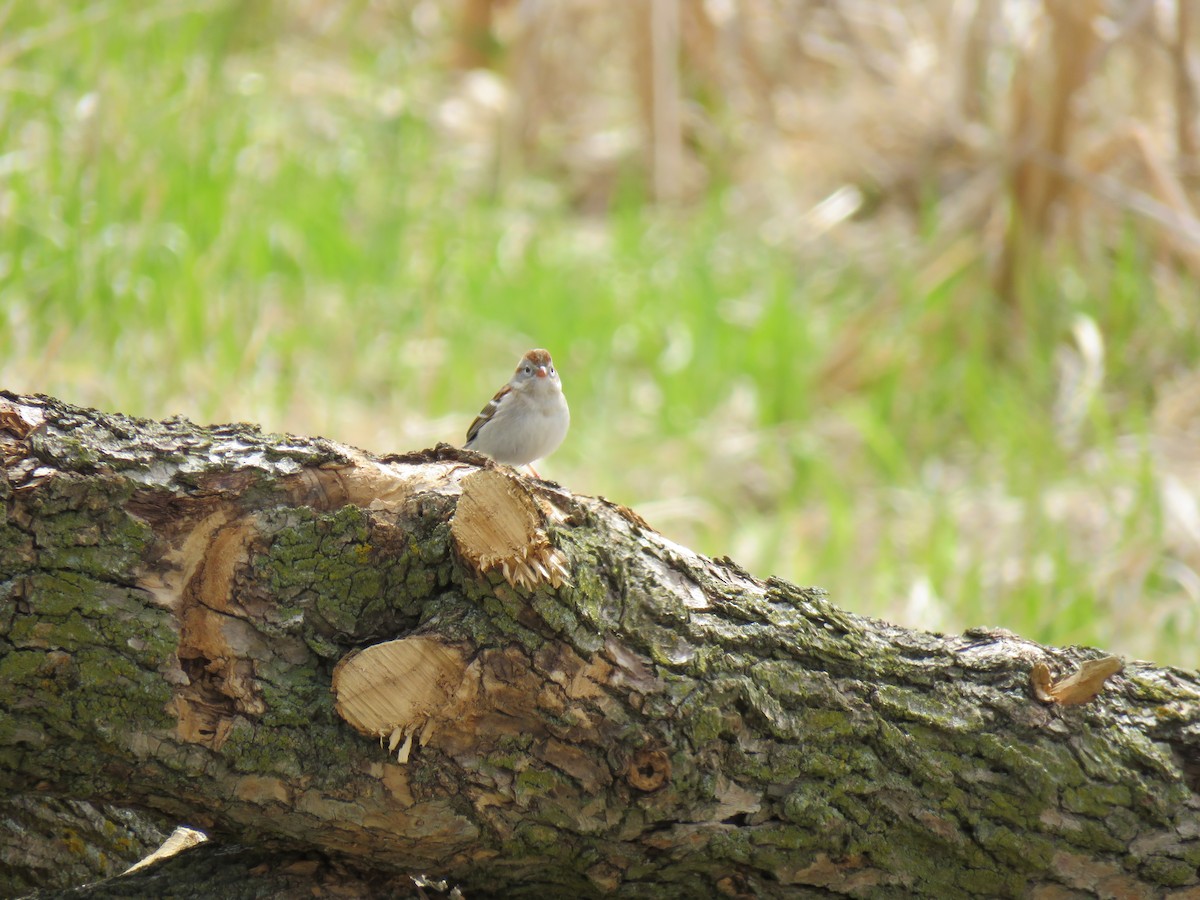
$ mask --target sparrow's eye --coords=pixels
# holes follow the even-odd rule
[[[524,374],[528,375],[532,374],[532,368],[528,365],[527,364],[524,368]]]
[[[555,366],[551,365],[549,370],[551,374],[556,374]]]

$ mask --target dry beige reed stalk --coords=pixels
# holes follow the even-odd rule
[[[608,209],[618,183],[640,169],[648,196],[674,203],[698,199],[713,182],[733,185],[736,206],[749,220],[763,223],[764,237],[803,249],[818,237],[863,261],[890,264],[879,248],[911,243],[931,198],[952,236],[970,236],[991,261],[1000,294],[1016,307],[1025,277],[1051,247],[1070,244],[1092,259],[1110,247],[1129,208],[1154,231],[1175,232],[1164,243],[1188,270],[1196,268],[1185,239],[1200,177],[1194,61],[1195,9],[1180,0],[1021,0],[638,0],[616,8],[602,0],[527,3],[514,0],[462,0],[448,31],[461,64],[490,64],[508,95],[502,129],[475,129],[471,140],[495,140],[474,158],[495,158],[492,190],[532,175],[558,187],[567,201],[583,209]],[[840,189],[857,191],[864,199],[856,216],[815,234],[810,210]],[[1145,199],[1169,210],[1174,227],[1144,213]]]

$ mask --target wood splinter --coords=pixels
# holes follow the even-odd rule
[[[1122,670],[1123,662],[1119,657],[1110,656],[1084,662],[1076,672],[1054,682],[1049,666],[1043,662],[1036,663],[1031,670],[1031,682],[1035,696],[1044,703],[1054,703],[1064,706],[1080,705],[1089,701],[1098,695],[1108,678]]]

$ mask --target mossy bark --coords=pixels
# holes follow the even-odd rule
[[[261,434],[253,425],[200,428],[182,420],[151,422],[70,407],[50,398],[0,395],[0,791],[28,803],[71,800],[148,810],[157,822],[200,827],[216,840],[102,889],[130,896],[182,865],[196,895],[253,893],[271,880],[401,892],[417,873],[458,885],[467,896],[1083,896],[1200,897],[1200,683],[1197,674],[1131,663],[1090,703],[1068,708],[1040,703],[1029,684],[1036,662],[1064,675],[1096,651],[1040,647],[1007,632],[980,629],[954,637],[911,631],[843,612],[816,590],[756,579],[728,560],[708,560],[659,536],[628,509],[528,479],[514,481],[541,519],[539,537],[565,563],[570,583],[512,586],[499,569],[477,570],[456,547],[452,524],[465,479],[490,465],[452,448],[381,459],[325,440]],[[437,642],[454,676],[399,734],[416,735],[406,763],[339,717],[333,670],[349,654],[387,641]],[[6,868],[0,865],[0,893],[21,888]]]

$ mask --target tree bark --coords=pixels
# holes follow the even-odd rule
[[[1089,694],[1055,692],[1050,683],[1102,654],[1084,648],[1052,649],[991,628],[947,636],[904,629],[837,609],[820,591],[753,577],[728,559],[709,560],[660,536],[629,509],[534,480],[453,447],[381,458],[323,439],[263,434],[251,424],[200,428],[180,418],[157,422],[75,408],[51,398],[0,393],[0,789],[10,803],[138,808],[164,831],[178,823],[204,830],[215,840],[93,890],[93,895],[151,896],[171,871],[199,896],[416,890],[411,875],[445,881],[470,898],[490,896],[1200,897],[1200,682],[1194,673],[1133,663]],[[0,859],[0,894],[29,887],[19,847]]]

